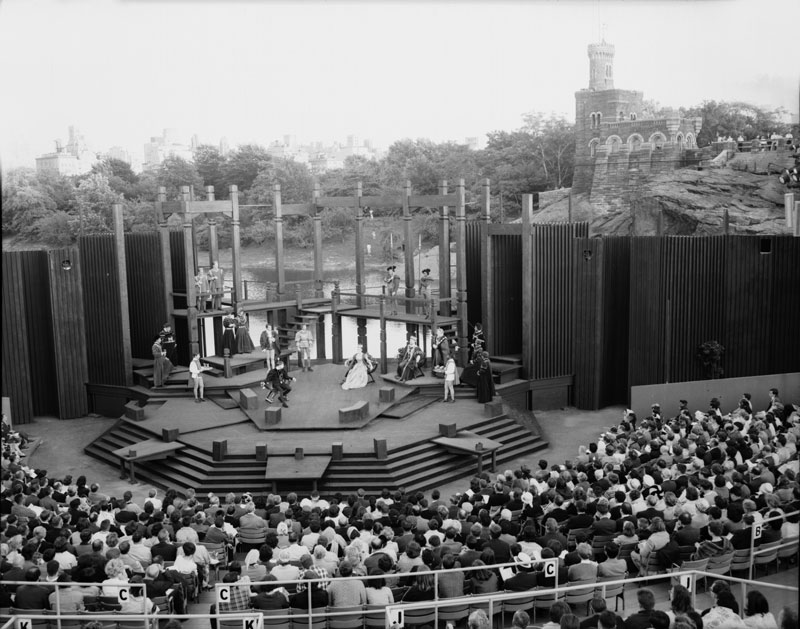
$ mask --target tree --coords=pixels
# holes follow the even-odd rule
[[[228,183],[225,178],[225,170],[227,166],[227,160],[216,147],[209,145],[200,145],[194,153],[194,163],[198,173],[203,181],[203,186],[214,186],[215,199],[227,199],[229,196]]]
[[[114,158],[107,158],[93,165],[91,172],[97,174],[103,174],[107,178],[112,189],[116,192],[123,195],[127,199],[132,199],[136,194],[136,185],[139,179],[127,162]]]
[[[202,191],[203,181],[200,177],[194,164],[178,156],[168,156],[161,164],[158,170],[156,179],[159,186],[165,186],[167,189],[167,196],[171,199],[181,199],[181,190],[183,186],[193,186],[196,197],[202,198]]]
[[[38,220],[36,225],[39,239],[47,244],[55,246],[67,246],[73,243],[73,229],[71,223],[73,217],[62,211],[57,211]]]
[[[94,173],[89,175],[79,182],[75,194],[75,203],[77,211],[78,218],[82,217],[84,224],[84,234],[97,233],[106,233],[111,231],[113,223],[112,212],[112,205],[123,201],[122,195],[112,190],[106,175]]]
[[[37,186],[35,179],[28,179],[24,177],[14,181],[9,181],[4,184],[2,192],[2,228],[4,233],[14,233],[24,238],[33,240],[38,237],[39,230],[38,221],[51,215],[58,209],[54,200],[44,191]]]
[[[272,158],[263,147],[255,144],[246,144],[236,149],[228,158],[223,169],[225,185],[237,185],[240,193],[248,191],[253,185],[260,172],[268,167],[272,163]]]
[[[703,122],[701,131],[697,135],[698,146],[706,146],[716,141],[717,137],[730,137],[736,140],[740,136],[749,141],[759,136],[768,136],[775,132],[785,136],[791,126],[780,121],[786,110],[781,109],[769,110],[741,101],[730,102],[705,101],[699,106],[679,110],[683,117],[701,117]]]
[[[548,189],[557,189],[571,185],[574,168],[574,150],[575,142],[574,125],[566,121],[564,117],[551,114],[547,116],[540,112],[531,112],[522,116],[525,123],[523,129],[533,136],[535,149],[534,154],[542,168]]]

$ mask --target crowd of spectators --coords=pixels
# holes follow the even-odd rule
[[[574,460],[552,465],[543,460],[495,475],[476,475],[464,491],[446,498],[439,493],[384,491],[372,496],[361,490],[350,495],[253,495],[198,496],[193,490],[156,492],[136,504],[128,491],[120,498],[108,496],[84,478],[51,478],[45,470],[30,469],[4,450],[0,533],[3,581],[27,581],[26,585],[1,587],[0,606],[39,609],[52,607],[53,584],[61,581],[79,584],[59,591],[71,607],[80,609],[82,596],[112,596],[124,584],[146,582],[148,599],[177,591],[176,610],[179,614],[198,589],[212,587],[216,564],[226,566],[224,580],[235,594],[218,611],[385,604],[506,591],[521,591],[602,577],[620,578],[644,571],[653,552],[670,565],[681,560],[668,549],[693,545],[696,558],[715,556],[752,544],[751,527],[771,518],[757,543],[797,537],[800,493],[796,444],[800,429],[798,410],[782,403],[773,389],[767,410],[754,413],[748,394],[726,415],[715,398],[706,411],[690,412],[683,400],[670,418],[657,405],[640,421],[631,410],[593,442],[581,445]],[[713,629],[716,610],[707,622],[685,605],[679,590],[663,629]],[[745,619],[754,627],[772,626],[760,600],[748,598]],[[597,601],[594,626],[612,627]],[[633,615],[625,621],[625,629],[659,625],[661,618],[637,625]],[[547,577],[543,568],[546,559],[558,559],[557,574]],[[599,556],[591,541],[600,535],[607,540]],[[636,546],[628,559],[620,559],[620,549]],[[136,600],[136,608],[146,609],[151,602]],[[644,610],[647,595],[638,598]]]

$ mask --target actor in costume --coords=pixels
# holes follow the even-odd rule
[[[221,309],[222,300],[224,289],[224,270],[220,268],[216,260],[209,271],[209,277],[211,286],[212,298],[212,309],[217,310]],[[213,277],[213,284],[211,281]]]
[[[422,350],[417,346],[415,337],[409,337],[407,346],[399,350],[397,371],[396,375],[398,380],[405,381],[424,375],[421,368],[424,356]]]
[[[295,343],[299,356],[300,362],[302,367],[302,371],[313,371],[313,370],[310,364],[310,353],[314,342],[313,337],[306,324],[302,324],[301,328],[295,335]]]
[[[419,283],[420,298],[424,299],[423,310],[424,315],[427,319],[431,316],[430,309],[430,291],[434,280],[430,276],[430,268],[422,269],[422,274]]]
[[[476,354],[480,355],[483,351],[485,346],[485,339],[481,323],[479,322],[475,324],[472,335],[470,339],[469,354],[469,360],[471,361],[475,358]]]
[[[265,329],[260,336],[260,346],[265,355],[265,361],[267,369],[274,369],[275,365],[275,358],[279,353],[278,337],[271,325],[267,324]]]
[[[400,279],[396,274],[396,266],[387,267],[387,274],[383,280],[386,285],[388,297],[387,302],[387,310],[390,310],[390,314],[397,315],[397,298],[396,296],[399,289]]]
[[[289,377],[282,360],[278,359],[275,368],[269,371],[265,383],[262,383],[262,387],[271,389],[264,401],[270,404],[273,402],[276,395],[284,408],[288,408],[288,395],[292,390],[290,383],[295,381],[295,378]]]
[[[152,349],[152,353],[154,361],[153,365],[154,369],[153,375],[154,383],[154,388],[161,388],[172,371],[173,366],[162,346],[162,341],[160,336],[156,336],[153,341]]]
[[[204,402],[204,381],[202,375],[202,373],[211,369],[212,368],[204,365],[203,366],[200,360],[200,354],[198,351],[194,356],[189,366],[190,375],[193,381],[193,388],[195,400],[196,403]]]
[[[477,372],[477,398],[479,403],[491,402],[495,393],[493,378],[489,357],[489,353],[484,351],[480,357],[480,361]]]
[[[173,365],[176,364],[176,348],[177,346],[174,333],[169,322],[165,322],[159,334],[161,341],[162,350],[165,352],[167,357]]]
[[[433,358],[433,375],[436,377],[443,377],[447,360],[450,356],[450,343],[449,339],[445,334],[443,328],[437,328],[436,337],[432,340]]]
[[[448,402],[448,395],[451,402],[455,402],[455,396],[454,387],[459,384],[459,377],[454,358],[451,355],[447,360],[444,373],[444,395],[443,402]]]
[[[369,382],[369,375],[377,367],[377,363],[369,353],[363,351],[363,347],[360,343],[357,347],[357,352],[349,359],[345,363],[348,368],[345,378],[341,386],[345,390],[360,388],[365,387]]]
[[[225,315],[222,320],[223,331],[222,342],[222,346],[223,356],[225,348],[229,350],[229,356],[233,357],[237,351],[236,333],[237,319],[233,313],[232,309],[228,308]]]
[[[205,312],[210,289],[209,287],[208,276],[203,267],[200,267],[197,274],[194,279],[195,285],[197,292],[197,299],[196,297],[197,308],[199,312]]]
[[[237,326],[235,334],[237,349],[237,353],[252,353],[254,346],[249,333],[249,322],[246,313],[241,309],[236,316],[237,322]]]

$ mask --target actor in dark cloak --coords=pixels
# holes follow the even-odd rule
[[[491,402],[495,393],[493,378],[491,369],[491,365],[488,352],[483,352],[480,357],[480,361],[477,372],[477,398],[479,403]]]

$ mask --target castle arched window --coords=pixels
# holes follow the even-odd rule
[[[687,133],[685,138],[686,146],[690,148],[695,148],[696,146],[696,141],[693,133]]]
[[[623,121],[625,117],[624,112],[622,111],[620,111],[618,115],[618,119],[619,121]]]
[[[591,128],[595,128],[596,126],[596,115],[595,113],[591,113],[590,115],[591,121]]]
[[[630,120],[635,121],[637,118],[637,114],[635,113],[631,113],[630,116]]]
[[[602,122],[602,119],[603,115],[601,112],[597,114],[597,124],[598,128],[599,128]]]
[[[649,141],[652,145],[654,149],[659,150],[663,149],[666,142],[666,136],[660,132],[656,132],[650,136]]]
[[[679,150],[682,150],[684,147],[684,137],[683,133],[678,133],[676,137],[676,142]]]
[[[593,139],[589,144],[589,152],[591,157],[595,157],[596,155],[597,148],[599,144],[599,140],[597,139]]]
[[[633,134],[628,138],[627,143],[631,151],[635,151],[640,149],[642,144],[644,141],[643,137],[639,134]]]
[[[608,147],[610,153],[615,153],[619,152],[622,142],[620,136],[612,135],[607,139],[606,144]]]
[[[607,78],[611,78],[612,74],[612,65],[608,64],[607,64],[605,69],[606,71],[605,75],[606,75]]]

